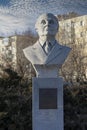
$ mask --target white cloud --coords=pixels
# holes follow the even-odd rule
[[[4,2],[8,0],[1,0],[3,1],[3,3],[2,5],[0,1],[0,36],[3,36],[14,35],[15,32],[19,33],[18,34],[23,32],[29,29],[33,31],[34,29],[34,25],[36,20],[39,15],[43,13],[50,12],[56,15],[70,12],[74,11],[81,14],[87,14],[87,1],[85,0],[84,1],[83,3],[83,0],[10,0],[9,4],[7,5],[8,1],[4,6]]]
[[[29,23],[27,19],[26,19],[15,17],[11,15],[5,14],[0,14],[0,36],[5,36],[14,35],[15,33],[19,34],[24,32],[29,29]]]

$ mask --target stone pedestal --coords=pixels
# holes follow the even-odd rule
[[[64,127],[63,122],[64,122],[63,119],[63,83],[62,78],[40,78],[36,77],[38,78],[33,78],[32,95],[32,115],[33,123],[32,127],[33,125],[33,130],[63,130],[63,125]]]

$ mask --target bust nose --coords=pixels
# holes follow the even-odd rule
[[[49,20],[48,22],[47,20],[45,25],[48,25],[49,24]]]
[[[50,26],[50,21],[46,21],[45,27],[46,26]]]

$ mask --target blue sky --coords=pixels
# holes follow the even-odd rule
[[[75,12],[81,15],[86,15],[87,13],[87,0],[0,0],[0,28],[1,26],[0,32],[0,36],[4,36],[15,35],[13,34],[17,33],[19,34],[24,32],[29,29],[33,31],[34,29],[34,25],[37,18],[40,14],[50,12],[56,15],[59,14],[66,14],[70,12]]]

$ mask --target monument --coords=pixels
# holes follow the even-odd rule
[[[37,20],[35,26],[35,28],[39,36],[39,40],[32,46],[30,46],[26,48],[23,50],[26,58],[31,62],[34,68],[36,73],[36,77],[33,78],[32,82],[32,108],[33,130],[63,130],[64,123],[63,118],[63,79],[60,77],[59,76],[58,72],[68,55],[71,49],[68,47],[61,45],[56,41],[55,36],[58,31],[59,26],[58,19],[53,14],[49,13],[45,14],[42,14]]]

